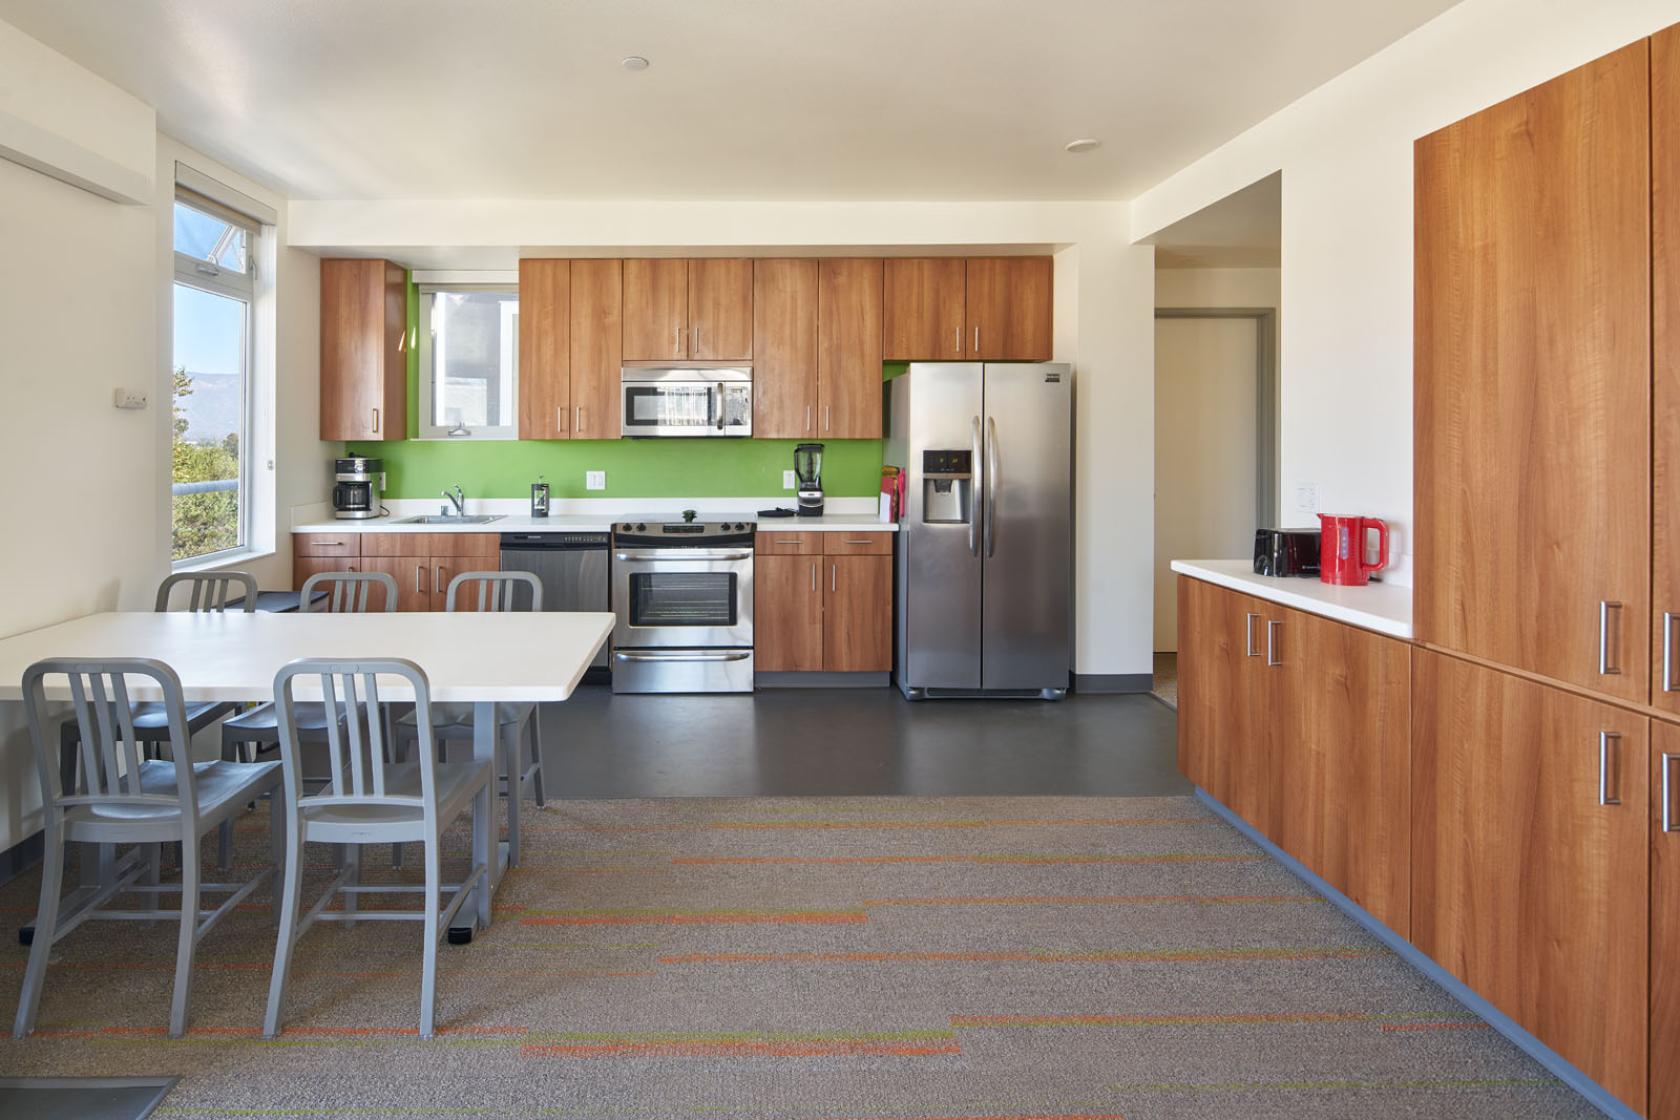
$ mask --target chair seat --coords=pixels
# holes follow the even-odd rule
[[[471,730],[474,724],[474,703],[433,703],[431,709],[433,730]],[[494,721],[498,728],[522,723],[531,716],[534,706],[530,703],[505,703],[499,702],[494,705]],[[400,725],[406,727],[416,727],[416,714],[411,711],[399,720]]]
[[[137,738],[142,741],[167,741],[170,736],[166,709],[161,702],[148,701],[131,704],[131,713]],[[186,704],[185,710],[188,732],[194,734],[235,710],[235,705],[224,700]],[[62,741],[69,744],[79,742],[80,730],[75,720],[71,719],[62,724]]]
[[[198,813],[201,818],[214,817],[220,809],[234,803],[243,805],[280,783],[280,762],[241,763],[222,761],[194,763]],[[174,807],[112,804],[73,807],[66,815],[66,825],[100,822],[164,822],[179,818],[179,810]],[[140,764],[141,793],[156,795],[176,796],[176,764],[172,761],[147,760]]]
[[[272,703],[265,703],[254,709],[228,718],[224,723],[224,738],[230,732],[243,732],[277,734],[278,726],[277,710]],[[298,728],[303,731],[325,731],[328,723],[324,705],[320,703],[299,703],[294,705],[294,714]]]
[[[418,799],[413,806],[366,804],[310,804],[318,797],[330,797],[330,790],[314,797],[303,797],[299,806],[306,825],[357,827],[417,823],[423,819],[423,807],[417,802],[421,795],[421,776],[419,763],[385,765],[385,796]],[[456,813],[469,795],[490,780],[491,763],[487,760],[436,765],[435,776],[440,814],[445,824]]]

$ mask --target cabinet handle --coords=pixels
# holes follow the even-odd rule
[[[831,566],[831,592],[837,591],[837,564]]]
[[[1673,813],[1672,786],[1671,776],[1673,763],[1680,761],[1680,754],[1663,753],[1660,760],[1661,770],[1661,796],[1662,800],[1661,823],[1661,830],[1665,833],[1680,831],[1680,824],[1677,824]]]
[[[869,538],[843,538],[842,543],[850,545],[870,545],[875,542]]]
[[[564,408],[556,406],[556,431],[563,432],[567,431],[565,421]]]
[[[433,593],[442,593],[446,585],[441,566],[434,567],[434,580],[432,586],[434,590]]]
[[[954,349],[957,354],[961,355],[961,328],[959,326],[954,329]]]
[[[698,336],[699,328],[697,323],[691,327],[691,336],[690,357],[698,358],[699,352],[699,347]]]
[[[315,543],[315,547],[343,547],[346,542],[338,541],[319,541]]]
[[[1673,654],[1673,624],[1676,615],[1672,612],[1664,612],[1662,616],[1662,692],[1676,691],[1672,670]]]
[[[372,409],[372,431],[377,434],[380,430],[380,411],[377,407]]]
[[[415,571],[415,593],[418,594],[424,593],[421,582],[424,569],[424,564],[417,564]]]
[[[582,406],[580,405],[575,407],[575,413],[574,434],[582,434],[584,428],[583,413]]]
[[[980,329],[977,324],[973,330],[973,352],[978,355],[980,348]]]
[[[807,405],[805,411],[805,421],[804,430],[809,433],[812,429],[812,406]]]
[[[1253,612],[1247,612],[1245,620],[1246,657],[1252,658],[1258,655],[1255,643],[1254,628],[1254,623],[1260,616]]]
[[[832,410],[831,406],[824,405],[824,432],[832,431]]]
[[[818,564],[813,563],[810,570],[811,582],[811,590],[814,594],[818,589]]]
[[[678,324],[674,326],[673,347],[674,356],[682,356],[683,343],[681,326]]]
[[[1620,617],[1622,602],[1605,600],[1600,602],[1599,619],[1599,628],[1598,671],[1600,675],[1619,675],[1622,671],[1619,661],[1611,663],[1610,612],[1614,610]]]
[[[1278,648],[1280,644],[1276,636],[1282,625],[1281,621],[1268,619],[1266,623],[1266,636],[1267,640],[1266,663],[1267,667],[1277,667],[1283,664]]]
[[[1618,754],[1620,733],[1601,731],[1599,735],[1599,805],[1604,806],[1618,806],[1622,803],[1619,794],[1619,777],[1615,783],[1617,790],[1617,796],[1611,796],[1611,773],[1612,766],[1611,753],[1612,741],[1616,742]]]

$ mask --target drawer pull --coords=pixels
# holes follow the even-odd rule
[[[1266,666],[1271,667],[1277,667],[1283,664],[1280,651],[1280,644],[1277,639],[1277,634],[1282,624],[1281,620],[1267,620],[1266,625],[1267,646],[1266,651]]]
[[[842,543],[850,545],[870,545],[875,543],[874,538],[843,538]]]
[[[1619,756],[1619,742],[1621,735],[1615,732],[1601,731],[1599,735],[1599,805],[1604,806],[1621,806],[1619,774],[1614,783],[1617,792],[1612,796],[1612,744],[1615,743],[1615,754]]]
[[[1660,784],[1662,804],[1661,817],[1661,828],[1664,833],[1680,831],[1680,822],[1677,822],[1673,810],[1672,770],[1675,763],[1680,761],[1680,754],[1664,753],[1661,756],[1661,780]]]
[[[1674,692],[1677,688],[1673,676],[1673,638],[1675,614],[1671,612],[1664,612],[1662,616],[1662,692]]]
[[[1618,601],[1602,600],[1599,605],[1599,630],[1598,671],[1600,675],[1618,675],[1623,672],[1618,658],[1613,662],[1611,656],[1610,614],[1613,609],[1619,619],[1623,604]]]
[[[1258,655],[1255,642],[1254,623],[1260,617],[1257,613],[1247,612],[1245,622],[1246,656],[1251,658]]]

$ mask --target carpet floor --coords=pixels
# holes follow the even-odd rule
[[[940,1118],[1038,1120],[1317,1117],[1595,1117],[1587,1104],[1191,798],[844,799],[837,798],[556,802],[531,814],[525,862],[504,880],[492,929],[440,954],[440,1037],[418,1040],[419,929],[403,924],[317,925],[300,945],[281,1039],[259,1037],[274,940],[265,906],[236,912],[201,945],[188,1038],[164,1039],[175,936],[169,924],[90,923],[61,943],[47,980],[37,1036],[0,1042],[0,1073],[10,1076],[182,1076],[155,1116],[573,1117],[585,1120]],[[0,959],[0,1008],[14,1008],[25,955],[8,931]],[[0,890],[8,927],[31,917],[39,879],[29,875]],[[266,815],[242,822],[238,860],[249,869],[266,860]]]

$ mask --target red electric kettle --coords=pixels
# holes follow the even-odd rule
[[[1321,529],[1321,557],[1320,578],[1323,583],[1358,586],[1367,584],[1370,574],[1382,570],[1388,563],[1389,534],[1387,524],[1378,518],[1319,514]],[[1368,561],[1369,534],[1373,529],[1378,534],[1376,562]]]

